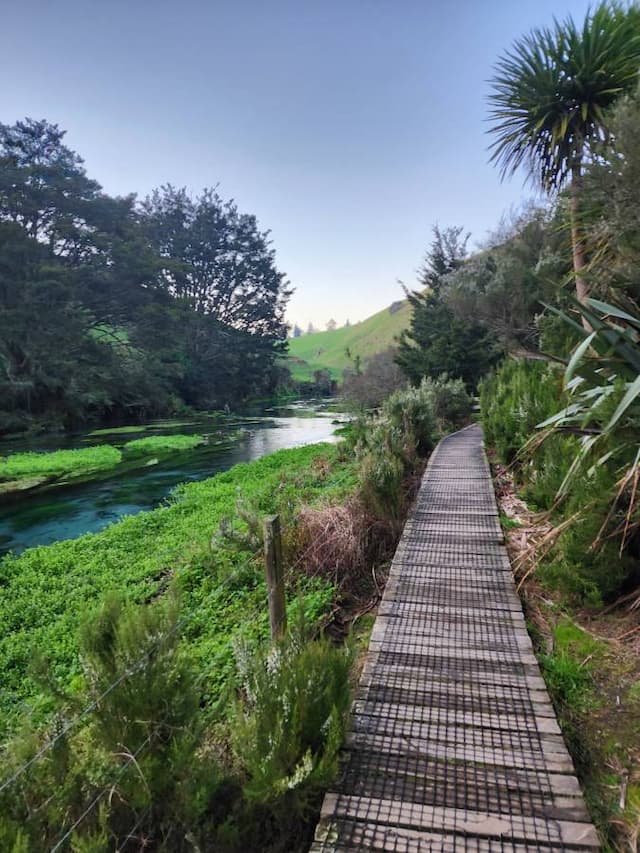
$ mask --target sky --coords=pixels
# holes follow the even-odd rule
[[[558,17],[584,18],[590,0],[286,0],[0,0],[3,25],[0,34],[0,122],[11,123],[26,116],[48,119],[67,131],[66,143],[84,157],[87,172],[111,194],[146,193],[166,182],[195,192],[215,184],[223,198],[234,198],[242,211],[257,215],[261,228],[270,230],[279,268],[286,272],[295,290],[288,309],[289,321],[320,328],[329,320],[358,322],[403,296],[401,285],[416,286],[416,272],[430,243],[432,226],[461,225],[472,234],[470,246],[482,243],[504,215],[533,194],[520,176],[503,183],[487,152],[487,101],[493,64],[517,37]]]

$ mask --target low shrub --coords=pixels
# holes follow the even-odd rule
[[[301,620],[287,638],[272,647],[253,654],[241,648],[238,653],[240,696],[230,723],[231,741],[244,777],[243,790],[248,803],[265,808],[291,831],[296,824],[301,824],[317,797],[335,776],[338,766],[338,753],[342,744],[351,698],[349,679],[352,657],[348,647],[336,647],[326,639],[311,639]]]
[[[381,410],[381,420],[389,430],[390,443],[402,442],[405,454],[412,456],[415,452],[424,457],[432,450],[436,443],[438,434],[435,414],[431,406],[432,400],[425,380],[419,387],[409,387],[395,392],[386,399]],[[369,444],[373,445],[376,437],[372,437]]]
[[[541,564],[540,575],[550,586],[561,590],[577,603],[598,606],[640,579],[638,535],[630,524],[627,540],[621,549],[621,541],[632,496],[619,488],[623,469],[609,452],[614,445],[601,439],[597,459],[583,457],[588,438],[600,422],[607,422],[615,413],[625,390],[614,383],[591,415],[574,426],[544,432],[535,428],[567,405],[567,394],[561,387],[562,376],[555,365],[536,361],[509,359],[482,383],[480,398],[483,424],[487,441],[495,447],[502,461],[513,463],[516,479],[526,500],[536,508],[550,512],[554,520],[575,519],[558,537],[546,563]],[[637,452],[632,444],[628,454]]]
[[[425,397],[426,403],[433,413],[439,433],[446,433],[458,429],[468,422],[472,412],[472,399],[466,389],[464,382],[460,379],[449,379],[446,373],[435,379],[427,377],[422,381],[421,390]]]
[[[47,738],[61,731],[67,718],[91,703],[95,708],[85,723],[73,728],[18,781],[20,796],[11,787],[2,796],[1,849],[49,849],[69,831],[71,847],[76,850],[108,850],[135,826],[135,833],[154,841],[155,849],[180,850],[186,833],[196,832],[224,775],[217,762],[197,752],[202,742],[201,691],[196,673],[179,642],[179,607],[172,596],[150,605],[135,608],[112,596],[82,628],[81,652],[84,671],[82,685],[73,696],[66,696],[50,681],[48,686],[59,709],[51,731],[41,733],[29,728],[12,742],[4,755],[3,779],[19,766]],[[97,800],[101,807],[89,808]]]

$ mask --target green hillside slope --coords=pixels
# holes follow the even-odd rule
[[[333,378],[341,380],[343,369],[351,364],[346,353],[348,349],[352,359],[359,356],[363,363],[372,356],[387,349],[394,344],[395,337],[408,327],[411,315],[411,308],[407,300],[395,303],[363,321],[348,327],[305,335],[289,340],[289,354],[287,365],[296,381],[313,380],[313,371],[324,369],[329,370]]]

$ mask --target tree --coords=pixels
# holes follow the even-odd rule
[[[198,407],[219,405],[270,392],[277,381],[275,355],[286,347],[284,309],[290,292],[283,274],[277,268],[268,233],[259,230],[255,217],[240,212],[210,189],[194,200],[184,192],[166,186],[140,206],[133,195],[112,199],[85,172],[81,157],[64,144],[64,131],[43,120],[26,119],[13,125],[0,125],[0,432],[23,429],[34,419],[70,427],[88,419],[142,418],[172,411],[182,401]]]
[[[358,362],[355,368],[348,368],[343,372],[344,379],[341,391],[343,396],[348,400],[360,406],[370,408],[379,406],[389,395],[406,384],[406,378],[395,360],[396,351],[393,347],[376,354],[367,361],[362,371]]]
[[[409,380],[417,385],[424,376],[435,378],[446,372],[452,379],[461,378],[469,388],[475,388],[479,379],[496,360],[494,340],[485,329],[475,323],[456,319],[444,298],[443,287],[447,276],[460,268],[466,256],[467,236],[463,236],[463,228],[449,228],[442,230],[436,226],[433,230],[433,241],[420,271],[419,282],[424,287],[422,291],[406,292],[413,310],[410,328],[400,335],[396,361]]]
[[[142,227],[159,259],[158,286],[174,300],[178,310],[184,314],[182,343],[185,365],[184,377],[179,387],[182,396],[191,406],[208,407],[258,394],[268,393],[274,380],[274,360],[286,345],[285,307],[290,291],[284,274],[277,269],[268,233],[259,231],[255,216],[240,213],[233,201],[224,202],[213,189],[205,189],[197,198],[191,198],[185,190],[166,185],[155,191],[141,206]]]
[[[336,329],[337,328],[337,324],[335,320],[336,319],[331,318],[326,324],[326,328],[328,331],[332,331]]]
[[[589,288],[584,278],[586,255],[580,221],[583,168],[609,134],[608,110],[619,97],[636,87],[640,65],[640,10],[609,1],[601,3],[587,15],[581,29],[570,17],[562,23],[556,21],[552,28],[537,29],[515,42],[514,47],[498,61],[490,95],[493,140],[491,160],[499,166],[503,178],[525,165],[531,179],[545,191],[551,194],[569,182],[573,263],[577,297],[583,303],[588,296]]]
[[[510,352],[537,351],[539,330],[537,321],[544,303],[553,302],[559,294],[557,283],[567,277],[569,270],[567,252],[557,250],[562,241],[558,226],[546,209],[530,207],[523,212],[514,216],[510,223],[504,220],[498,232],[491,236],[489,245],[444,278],[442,286],[444,300],[457,319],[485,326]]]
[[[583,189],[584,207],[590,213],[584,229],[592,248],[590,272],[598,287],[597,297],[614,300],[621,291],[636,301],[640,300],[640,145],[640,87],[632,95],[619,100],[611,115],[612,143],[605,156],[589,166],[585,175]]]
[[[302,334],[302,329],[296,324],[294,324],[292,331],[292,337],[295,338],[299,338]]]

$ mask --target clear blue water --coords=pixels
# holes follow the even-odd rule
[[[228,439],[223,445],[205,444],[191,451],[167,458],[152,466],[120,472],[105,479],[62,487],[26,497],[12,498],[11,502],[0,505],[0,554],[10,551],[17,553],[29,547],[77,537],[87,532],[97,532],[122,517],[158,506],[178,483],[204,479],[242,462],[251,461],[278,450],[326,441],[334,441],[335,415],[324,412],[319,407],[304,403],[281,408],[263,409],[260,416],[242,417],[223,424],[211,418],[158,422],[146,425],[144,432],[132,434],[102,434],[98,436],[48,436],[24,442],[6,442],[0,445],[0,455],[26,450],[50,450],[108,443],[119,445],[129,440],[150,435],[181,433],[207,434],[212,442]],[[241,438],[237,438],[237,430],[242,430]]]

